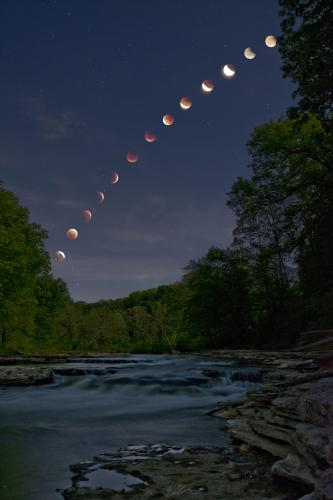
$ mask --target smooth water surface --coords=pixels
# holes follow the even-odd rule
[[[224,447],[228,440],[222,429],[223,422],[219,419],[204,414],[219,401],[239,398],[251,384],[244,382],[230,382],[228,375],[231,369],[230,362],[219,358],[206,358],[198,356],[135,355],[104,357],[105,364],[67,363],[65,367],[114,368],[117,373],[100,375],[66,376],[56,375],[54,384],[42,386],[0,388],[0,499],[5,500],[62,500],[61,490],[71,486],[70,465],[99,454],[113,451],[130,444],[167,443],[178,445],[210,445]],[[217,368],[226,372],[225,377],[209,378],[202,374],[203,368]],[[119,358],[125,359],[128,363],[111,364]],[[254,368],[240,368],[247,371]]]

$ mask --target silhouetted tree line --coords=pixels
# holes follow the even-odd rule
[[[211,248],[205,256],[188,264],[181,282],[131,294],[126,298],[95,303],[73,302],[63,281],[50,275],[50,260],[43,243],[48,234],[38,225],[29,223],[28,210],[21,207],[14,195],[0,186],[0,349],[4,352],[170,352],[204,348],[245,347],[283,347],[293,344],[302,328],[333,328],[333,126],[333,6],[330,0],[280,0],[282,35],[279,42],[283,74],[295,83],[297,103],[284,118],[256,128],[248,144],[250,174],[247,178],[239,177],[232,186],[228,203],[237,218],[232,245],[227,249]]]

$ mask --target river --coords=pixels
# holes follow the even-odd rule
[[[97,369],[114,368],[117,372],[100,375],[64,376],[55,374],[55,381],[50,386],[0,387],[0,500],[62,500],[61,490],[69,487],[71,483],[70,465],[102,453],[114,451],[129,444],[168,443],[180,446],[189,445],[225,446],[229,443],[221,419],[206,416],[206,412],[219,401],[239,398],[252,384],[248,382],[230,382],[230,372],[234,369],[228,360],[203,356],[132,355],[103,357],[98,364],[84,363],[66,363],[66,367],[87,367]],[[201,372],[205,368],[213,368],[224,372],[224,376],[210,379]],[[254,368],[243,367],[236,370],[253,370]]]

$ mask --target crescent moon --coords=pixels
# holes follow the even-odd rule
[[[147,131],[145,133],[145,140],[150,143],[155,142],[156,138],[157,137],[153,134]]]
[[[87,222],[88,222],[92,219],[92,215],[91,211],[88,210],[84,210],[83,212],[83,216],[86,221]]]
[[[232,78],[236,74],[236,70],[234,66],[231,64],[227,64],[223,66],[221,70],[222,76],[226,77],[227,78]]]
[[[277,42],[277,38],[273,35],[268,35],[265,39],[265,43],[267,47],[272,48],[276,46]]]
[[[244,54],[245,58],[249,59],[250,60],[254,59],[256,57],[256,53],[249,47],[248,47],[244,50]]]
[[[186,110],[190,109],[192,105],[192,102],[190,98],[186,97],[182,97],[180,101],[180,105],[181,109]]]
[[[209,80],[205,80],[201,85],[201,88],[204,93],[208,93],[212,92],[214,88],[214,84],[213,82]]]
[[[115,184],[119,181],[119,177],[118,173],[114,171],[112,174],[111,179],[111,184]]]
[[[66,257],[64,252],[62,251],[57,251],[56,250],[55,255],[59,262],[63,262],[64,261]]]
[[[72,228],[67,230],[66,234],[69,239],[74,240],[78,237],[78,231],[76,229]]]
[[[100,203],[103,203],[105,197],[103,193],[101,192],[97,192],[97,195],[99,199]]]
[[[135,153],[128,152],[126,156],[127,161],[130,163],[136,163],[139,159],[138,155],[134,154]]]

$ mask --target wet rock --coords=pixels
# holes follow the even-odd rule
[[[231,380],[234,381],[246,381],[255,382],[257,383],[262,381],[263,377],[266,372],[262,371],[256,371],[258,372],[250,371],[236,371],[231,373]]]
[[[116,373],[116,370],[109,368],[105,369],[81,368],[69,368],[63,367],[65,368],[54,368],[53,371],[56,374],[66,376],[80,376],[90,374],[96,375],[100,375],[111,374]]]
[[[52,370],[47,367],[28,367],[10,366],[5,367],[0,367],[0,385],[32,385],[47,384],[53,382],[53,375]]]
[[[221,372],[215,369],[214,369],[207,368],[202,370],[203,375],[204,375],[211,378],[216,378],[220,376],[221,376]]]

